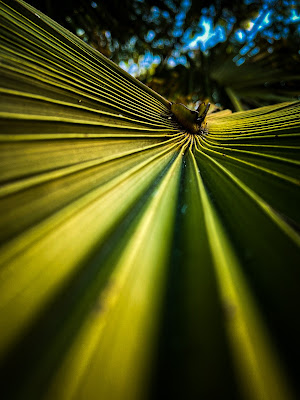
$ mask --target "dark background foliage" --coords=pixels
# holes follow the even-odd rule
[[[294,0],[217,0],[213,1],[165,0],[108,0],[102,1],[72,0],[27,0],[33,5],[76,34],[158,92],[171,100],[191,104],[199,100],[208,99],[217,106],[239,109],[250,108],[298,98],[300,85],[299,69],[300,21],[300,4]],[[210,36],[205,40],[197,42],[197,37],[204,35],[209,24]]]

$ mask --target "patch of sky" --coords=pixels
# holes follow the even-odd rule
[[[178,64],[177,63],[174,57],[169,57],[168,62],[167,62],[170,67],[174,67]]]
[[[176,57],[171,57],[169,58],[167,63],[170,67],[174,67],[178,65],[187,65],[187,61],[186,57],[181,55],[182,56]]]
[[[138,65],[134,63],[130,65],[128,69],[128,73],[133,76],[136,76],[138,72]]]
[[[177,58],[179,64],[186,65],[187,65],[187,60],[186,56],[180,56],[179,58],[178,56],[178,60]]]
[[[211,5],[209,8],[209,15],[214,17],[216,14],[215,8],[214,5]]]
[[[214,47],[217,43],[226,41],[226,32],[224,27],[220,26],[218,26],[207,40],[204,47],[207,49]]]
[[[181,37],[183,33],[183,30],[181,29],[175,29],[173,32],[173,36],[176,37]]]
[[[244,31],[243,30],[240,30],[236,31],[235,35],[235,39],[240,43],[244,43],[246,39],[246,35]]]
[[[291,10],[291,14],[290,18],[292,22],[298,22],[300,19],[300,14],[297,14],[297,11],[294,9]]]
[[[189,0],[183,0],[181,4],[181,6],[183,10],[188,11],[188,9],[189,9],[191,5],[191,1]]]
[[[246,55],[250,50],[253,46],[253,44],[252,43],[248,43],[240,49],[239,54],[242,56]]]
[[[237,67],[238,66],[242,65],[245,61],[246,59],[243,57],[239,58],[236,62]]]
[[[79,28],[76,29],[76,34],[79,36],[81,36],[85,34],[85,31],[83,29]]]
[[[131,47],[133,48],[135,45],[137,41],[137,37],[136,36],[132,36],[134,37],[131,37],[128,43],[128,47],[130,48]]]
[[[191,40],[189,36],[188,40],[188,44],[187,42],[182,50],[186,50],[188,49],[192,50],[196,49],[200,47],[202,49],[200,50],[205,50],[205,44],[208,39],[210,36],[213,28],[212,27],[212,19],[204,16],[200,18],[199,26],[202,30],[202,33],[200,33],[196,34],[194,38]]]
[[[164,44],[164,41],[161,39],[159,39],[152,43],[153,48],[162,48]]]
[[[214,5],[212,5],[208,8],[206,8],[206,7],[202,9],[202,14],[206,16],[215,16],[215,14],[216,14]]]
[[[287,38],[289,33],[289,28],[288,27],[284,27],[282,32],[282,36],[283,38]]]
[[[266,39],[267,37],[267,41],[270,43],[273,43],[275,38],[274,37],[274,32],[271,30],[264,30],[263,34]]]
[[[151,52],[147,51],[142,59],[142,63],[145,65],[147,65],[151,64],[153,60],[153,56]]]
[[[257,46],[253,48],[248,54],[249,56],[253,56],[257,54],[258,54],[258,53],[260,50],[261,49]]]
[[[155,55],[153,59],[153,61],[155,64],[159,64],[161,61],[161,57],[159,55]]]
[[[157,19],[159,17],[160,13],[160,11],[158,7],[154,6],[153,6],[150,11],[151,11],[151,19]]]
[[[153,30],[149,30],[147,34],[146,36],[145,34],[145,40],[146,42],[150,42],[154,39],[155,35],[155,32]]]
[[[269,24],[270,26],[271,21],[270,17],[272,13],[272,11],[268,11],[264,17],[264,18],[261,25],[259,27],[260,29],[268,26]]]
[[[270,25],[272,21],[271,20],[272,11],[268,10],[263,10],[258,14],[257,18],[254,19],[250,21],[249,26],[247,30],[249,32],[247,36],[247,40],[252,39],[250,40],[254,39],[258,32],[264,29]]]
[[[139,62],[135,63],[133,59],[131,59],[127,62],[121,61],[119,64],[120,67],[129,73],[134,76],[138,76],[144,73],[150,68],[154,65],[158,65],[161,61],[161,57],[157,55],[154,56],[149,50],[145,54],[139,57]]]
[[[180,58],[180,51],[181,50],[177,49],[172,52],[172,56],[177,59],[179,56]]]
[[[138,65],[135,63],[134,63],[133,59],[129,59],[127,63],[126,63],[123,61],[122,60],[119,64],[119,66],[133,76],[136,76],[138,71]]]
[[[120,61],[119,64],[119,65],[122,69],[127,71],[127,66],[125,62],[124,61]]]
[[[202,51],[206,51],[208,49],[213,47],[217,44],[226,40],[226,29],[222,26],[217,26],[214,30],[213,25],[213,21],[211,17],[203,16],[200,19],[200,20],[198,25],[202,32],[195,35],[191,40],[190,36],[190,32],[185,32],[188,34],[182,39],[185,44],[183,47],[183,51],[199,49]]]
[[[186,12],[182,10],[183,11],[181,11],[176,15],[175,20],[175,26],[177,27],[181,27],[184,22],[186,16]]]

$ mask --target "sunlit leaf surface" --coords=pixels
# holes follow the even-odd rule
[[[297,369],[299,357],[299,327],[300,203],[299,175],[300,102],[283,103],[246,112],[224,111],[208,115],[208,133],[197,135],[186,133],[168,114],[168,101],[146,87],[47,17],[23,2],[9,0],[1,3],[1,119],[0,196],[1,218],[0,319],[1,393],[4,399],[90,400],[97,399],[232,399],[277,400],[297,398]]]

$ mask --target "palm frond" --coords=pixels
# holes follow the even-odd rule
[[[167,394],[173,398],[274,399],[292,399],[297,391],[298,340],[299,272],[300,251],[299,218],[300,191],[299,186],[299,102],[289,102],[231,114],[226,111],[210,114],[207,133],[197,136],[184,131],[173,118],[168,120],[169,102],[131,76],[53,21],[24,2],[8,0],[0,3],[1,29],[1,116],[0,199],[1,208],[0,329],[0,351],[4,397],[8,399],[133,399],[158,398]]]
[[[242,65],[238,66],[234,63],[232,55],[227,55],[224,49],[224,45],[221,45],[219,49],[209,62],[209,73],[212,81],[216,81],[220,88],[224,88],[236,110],[239,111],[244,107],[257,107],[269,104],[296,100],[300,89],[300,77],[298,65],[299,65],[300,57],[288,41],[282,40],[275,48],[274,52],[270,54],[266,44],[258,54],[252,57],[242,57],[238,52],[234,59],[241,59],[246,61]]]

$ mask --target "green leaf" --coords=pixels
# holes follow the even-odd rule
[[[297,369],[300,354],[297,345],[300,332],[298,318],[299,299],[300,225],[299,152],[300,102],[290,102],[234,113],[227,110],[207,115],[208,129],[198,134],[191,133],[170,115],[170,103],[50,19],[24,2],[8,0],[0,3],[1,28],[0,195],[1,216],[0,223],[0,348],[2,392],[6,399],[137,399],[169,397],[183,399],[294,399],[299,393]]]

